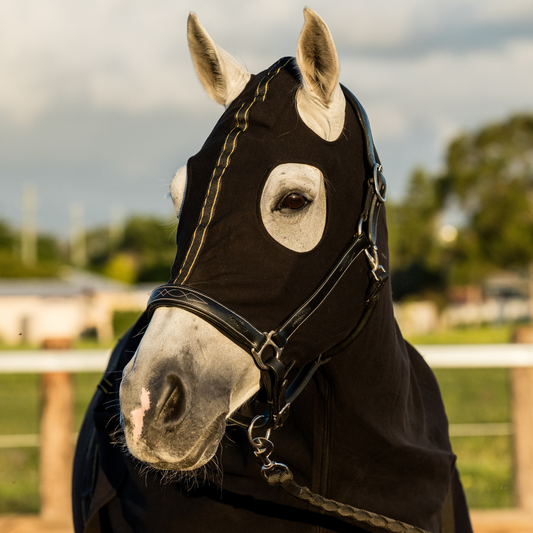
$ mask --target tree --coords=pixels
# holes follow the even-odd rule
[[[126,222],[123,233],[117,237],[112,235],[108,228],[97,228],[87,233],[87,250],[90,268],[114,278],[129,283],[152,281],[167,281],[170,275],[170,268],[173,262],[176,250],[175,239],[175,223],[152,216],[133,216]]]
[[[480,277],[498,269],[523,268],[533,262],[533,115],[520,114],[498,123],[488,125],[472,133],[460,135],[449,146],[446,158],[446,172],[440,179],[440,186],[449,202],[457,199],[466,222],[460,232],[455,249],[455,267],[451,277],[457,282],[479,281]]]
[[[437,187],[438,183],[432,176],[422,169],[416,169],[411,176],[406,197],[401,203],[387,205],[389,233],[389,244],[391,259],[391,279],[394,298],[399,301],[409,295],[438,292],[442,290],[444,279],[441,260],[441,248],[436,237],[438,230],[439,215],[442,207],[442,201]]]
[[[50,236],[42,235],[37,235],[37,263],[33,265],[27,265],[22,262],[20,248],[21,248],[20,237],[20,232],[14,230],[10,225],[5,222],[0,220],[0,278],[52,277],[58,276],[62,261],[62,256],[59,244],[56,239]]]

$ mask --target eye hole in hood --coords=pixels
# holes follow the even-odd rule
[[[264,185],[260,202],[261,219],[265,228],[272,238],[290,250],[298,252],[307,252],[313,249],[320,241],[323,235],[326,223],[327,207],[324,179],[321,171],[315,167],[307,164],[288,163],[279,165],[272,170]],[[287,200],[294,194],[293,209]]]

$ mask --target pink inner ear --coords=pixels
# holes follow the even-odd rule
[[[144,416],[145,412],[150,409],[150,393],[143,386],[141,393],[141,407],[130,412],[133,425],[133,439],[136,444],[139,439],[142,432]]]

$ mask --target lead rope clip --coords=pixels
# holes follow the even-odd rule
[[[291,475],[289,469],[285,464],[275,462],[270,460],[270,456],[274,450],[274,444],[269,440],[271,432],[271,428],[267,429],[265,436],[261,437],[253,437],[253,432],[254,426],[257,420],[264,418],[263,415],[257,415],[252,421],[248,429],[248,438],[250,443],[254,450],[254,455],[260,459],[263,464],[262,465],[261,471],[263,478],[272,485],[272,478],[273,474],[284,474]]]

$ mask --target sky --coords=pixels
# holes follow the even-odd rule
[[[0,11],[0,219],[20,226],[23,188],[33,187],[37,195],[36,219],[39,231],[65,236],[69,233],[71,205],[82,206],[87,228],[135,213],[172,217],[173,209],[166,193],[173,175],[201,146],[223,110],[208,98],[197,79],[187,49],[186,22],[189,11],[194,11],[215,41],[254,73],[264,70],[282,56],[294,55],[306,4],[291,0],[248,1],[229,0],[1,0]],[[322,16],[334,36],[341,65],[341,82],[353,91],[366,108],[389,185],[390,199],[403,199],[411,171],[419,165],[435,173],[442,167],[446,146],[454,136],[519,112],[533,112],[533,4],[532,0],[313,0],[307,4]]]

